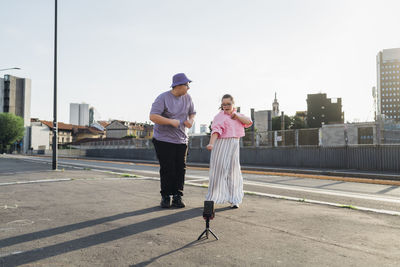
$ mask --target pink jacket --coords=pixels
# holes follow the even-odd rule
[[[231,115],[227,114],[223,111],[221,111],[215,116],[211,126],[211,130],[212,130],[211,134],[216,133],[220,134],[218,138],[239,138],[244,136],[245,134],[244,129],[249,127],[254,123],[250,122],[252,123],[246,125],[241,122],[237,119],[235,120],[231,118]],[[238,113],[240,117],[241,116],[244,116],[242,115]]]

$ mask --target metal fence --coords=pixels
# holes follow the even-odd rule
[[[246,165],[278,167],[316,168],[345,169],[349,169],[369,171],[384,171],[400,173],[400,145],[361,145],[357,146],[335,147],[320,147],[316,146],[302,147],[242,147],[240,151],[240,156],[241,164]],[[144,148],[125,149],[115,148],[101,149],[99,148],[86,150],[86,155],[90,157],[97,157],[142,160],[157,160],[154,149]],[[204,148],[190,148],[188,152],[187,162],[209,163],[210,157],[210,152]]]
[[[353,146],[369,144],[375,145],[386,144],[400,144],[400,130],[392,130],[370,131],[370,134],[363,134],[363,131],[348,133],[341,131],[332,132],[329,137],[321,128],[309,128],[304,129],[277,131],[259,132],[246,131],[245,135],[240,142],[242,147],[258,147],[262,148],[283,147],[324,147]],[[154,148],[150,139],[121,139],[119,140],[102,140],[83,143],[72,147],[80,149],[108,149],[117,148],[121,149],[128,148]],[[209,142],[210,135],[202,135],[200,136],[191,136],[189,139],[189,148],[205,148]]]

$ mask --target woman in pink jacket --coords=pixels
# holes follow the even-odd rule
[[[209,182],[208,192],[206,196],[206,200],[211,200],[218,204],[229,202],[232,208],[238,208],[243,198],[243,178],[241,173],[239,156],[240,148],[239,139],[245,135],[244,128],[250,127],[252,123],[251,119],[237,112],[234,106],[234,100],[231,95],[227,94],[222,97],[221,106],[221,111],[214,118],[211,128],[211,137],[207,149],[211,151]]]

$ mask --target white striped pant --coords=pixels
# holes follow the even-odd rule
[[[241,204],[243,197],[243,179],[241,171],[239,155],[240,149],[239,138],[218,138],[215,143],[211,153],[209,177],[209,183],[208,192],[206,196],[206,200],[211,200],[218,204],[226,203],[228,202],[232,204]]]

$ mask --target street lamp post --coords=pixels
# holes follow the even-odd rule
[[[52,168],[53,170],[57,170],[57,154],[58,140],[57,136],[58,132],[57,117],[57,0],[55,0],[55,24],[54,45],[54,87],[53,118],[53,130],[52,151]]]

